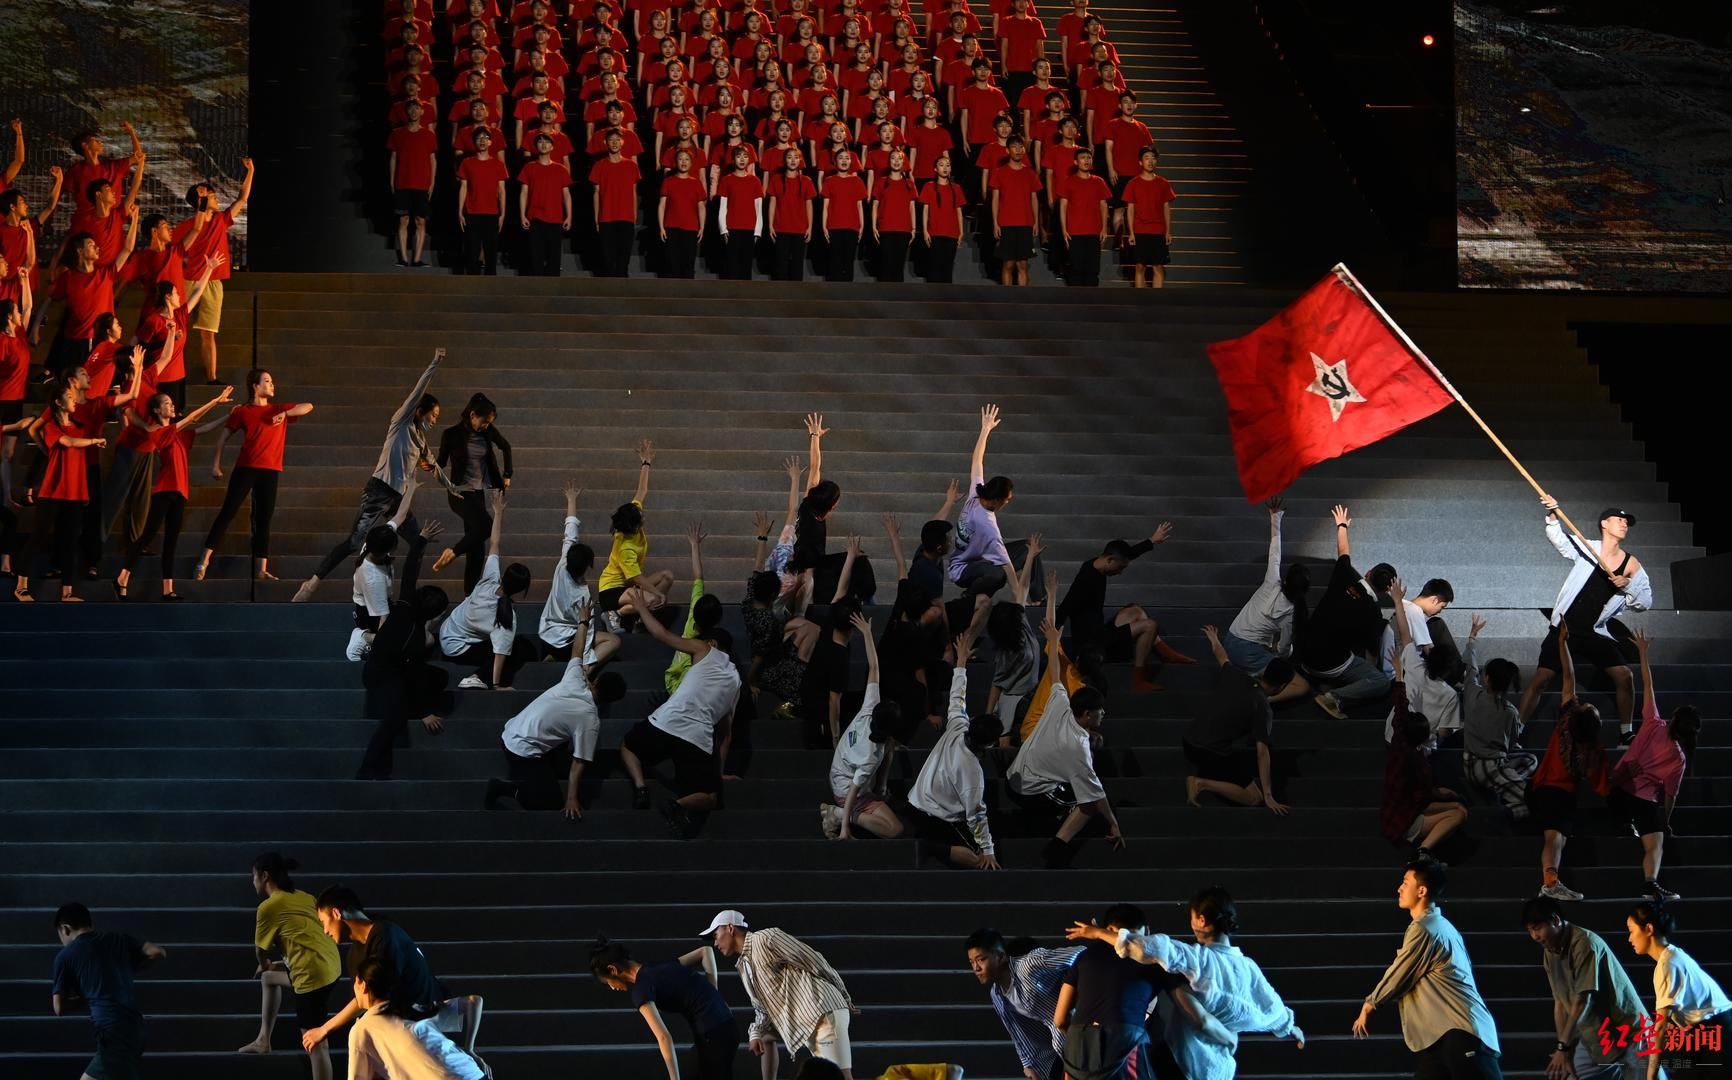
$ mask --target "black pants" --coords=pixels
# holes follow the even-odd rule
[[[1497,1054],[1487,1049],[1474,1034],[1455,1028],[1415,1056],[1415,1080],[1502,1080],[1501,1064]]]
[[[751,232],[743,229],[737,229],[729,232],[725,246],[723,278],[730,280],[750,280],[753,273],[753,266],[756,258],[758,237]]]
[[[520,635],[514,638],[511,650],[506,657],[498,686],[509,686],[518,670],[526,663],[534,662],[538,658],[539,652],[535,639]],[[461,665],[470,664],[476,666],[476,672],[483,681],[492,685],[495,655],[490,643],[485,641],[471,645],[460,654],[445,657],[453,663]]]
[[[928,252],[925,278],[930,283],[952,283],[955,260],[958,248],[957,239],[948,237],[928,237],[927,242]]]
[[[741,1040],[736,1020],[730,1018],[726,1023],[703,1033],[694,1035],[693,1049],[697,1064],[696,1077],[700,1080],[730,1080],[733,1076],[733,1065]]]
[[[85,455],[87,489],[94,497],[84,503],[81,516],[79,550],[81,559],[86,566],[96,567],[100,564],[105,533],[103,524],[100,494],[103,490],[100,463],[100,450],[92,448]]]
[[[341,563],[352,556],[362,548],[367,534],[376,526],[388,523],[400,507],[403,496],[376,477],[370,477],[363,492],[359,509],[350,534],[341,541],[323,558],[315,571],[317,577],[324,579]],[[400,537],[412,543],[420,539],[418,523],[411,512],[399,530]]]
[[[786,281],[804,281],[805,260],[807,243],[804,233],[779,233],[775,239],[771,280]]]
[[[1067,285],[1079,287],[1099,286],[1100,281],[1101,242],[1098,234],[1080,235],[1073,234],[1069,242],[1067,253]]]
[[[698,237],[696,231],[671,228],[666,229],[667,237],[663,247],[664,266],[662,276],[669,278],[690,279],[695,277]]]
[[[230,474],[224,500],[206,536],[204,547],[215,552],[242,503],[251,495],[250,525],[252,558],[261,560],[268,558],[271,526],[281,472],[277,470],[252,467],[237,467]]]
[[[487,547],[493,523],[492,517],[487,508],[487,492],[482,490],[464,490],[460,496],[448,493],[448,504],[462,521],[463,535],[451,548],[454,553],[465,557],[464,578],[464,595],[472,592],[484,569]]]
[[[143,531],[128,547],[123,566],[129,573],[134,569],[146,546],[156,535],[159,528],[165,532],[160,558],[161,576],[166,580],[174,578],[174,559],[182,524],[186,498],[177,492],[155,492],[151,498],[149,511]]]
[[[491,214],[465,214],[460,273],[471,274],[482,273],[491,276],[496,274],[499,239],[499,216]]]
[[[17,551],[17,533],[18,517],[5,504],[4,500],[0,497],[0,554],[10,555]]]
[[[633,243],[636,227],[634,222],[626,221],[600,222],[597,227],[600,255],[598,276],[609,277],[628,277]]]
[[[983,558],[968,563],[957,583],[967,596],[992,595],[1007,584],[1009,568],[995,564]],[[1028,602],[1033,605],[1046,600],[1044,570],[1040,556],[1036,555],[1030,574]],[[1010,558],[1012,568],[1020,568],[1027,551],[1027,540],[1019,540],[1006,544],[1006,551]]]
[[[826,267],[826,280],[833,282],[853,281],[855,264],[859,243],[859,231],[852,229],[831,229],[829,233]]]
[[[559,276],[563,257],[564,230],[560,223],[539,221],[531,219],[528,232],[528,258],[525,273],[535,276]]]
[[[1016,126],[1021,127],[1021,110],[1017,105],[1022,92],[1035,84],[1035,78],[1031,70],[1008,72],[1004,75],[1003,89],[1012,107],[1010,113],[1016,120]]]
[[[501,752],[506,760],[509,791],[523,809],[531,811],[548,811],[560,809],[565,805],[558,770],[560,762],[557,756],[534,758],[522,757],[501,746]]]
[[[904,282],[906,265],[912,234],[904,232],[881,232],[879,238],[879,246],[877,266],[877,280],[888,282]]]
[[[377,721],[357,775],[357,779],[388,779],[393,771],[395,746],[400,741],[407,742],[407,725],[411,719],[418,719],[432,713],[448,712],[448,702],[444,700],[449,675],[444,669],[423,663],[408,663],[364,677],[367,717]]]
[[[34,577],[32,562],[44,550],[52,551],[53,565],[68,585],[75,579],[78,568],[78,547],[86,501],[57,500],[38,497],[35,503],[35,520],[30,538],[13,566],[19,576]]]

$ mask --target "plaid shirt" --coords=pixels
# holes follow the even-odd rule
[[[807,1044],[819,1023],[831,1012],[852,1008],[852,1001],[838,973],[819,952],[777,928],[747,932],[738,963],[739,975],[755,1010],[748,1032],[749,1040],[773,1035],[791,1050]]]

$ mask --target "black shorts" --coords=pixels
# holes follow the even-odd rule
[[[622,586],[599,591],[596,595],[597,607],[600,612],[618,611],[620,605],[620,599],[626,587]]]
[[[1242,748],[1223,753],[1205,749],[1183,741],[1183,753],[1194,769],[1192,774],[1204,779],[1244,786],[1259,778],[1256,754],[1254,748]]]
[[[647,719],[638,721],[627,733],[622,743],[647,767],[665,761],[672,760],[675,776],[675,788],[681,796],[693,794],[719,794],[721,790],[721,769],[715,754],[705,752],[693,744],[654,726]]]
[[[429,214],[430,198],[428,191],[406,190],[396,190],[394,194],[394,203],[397,216],[407,216],[425,219]]]
[[[1603,671],[1612,668],[1633,666],[1639,659],[1630,641],[1614,639],[1594,632],[1579,633],[1572,630],[1569,640],[1571,655],[1575,665],[1590,665]],[[1536,667],[1555,672],[1561,670],[1561,660],[1558,649],[1558,628],[1553,626],[1542,642]]]
[[[977,853],[981,853],[981,847],[965,824],[949,822],[928,814],[910,805],[905,814],[910,831],[920,839],[934,845],[947,847],[960,846]]]
[[[1032,258],[1033,250],[1033,226],[1005,226],[1000,229],[1001,234],[995,247],[994,254],[998,259],[1006,261],[1023,261]]]
[[[1120,176],[1118,180],[1111,184],[1111,196],[1109,202],[1110,208],[1121,208],[1125,206],[1124,199],[1124,191],[1135,174],[1126,174]]]
[[[306,993],[292,993],[295,1014],[299,1028],[302,1032],[313,1030],[323,1025],[330,1017],[329,1000],[339,981],[335,980],[329,984]]]
[[[569,661],[572,657],[572,649],[575,638],[563,646],[557,647],[551,645],[543,639],[537,638],[536,643],[539,661],[554,660],[564,662]]]
[[[1106,624],[1098,636],[1096,643],[1102,652],[1104,661],[1111,663],[1123,663],[1131,661],[1134,656],[1134,637],[1128,625],[1120,625]]]
[[[1526,802],[1533,822],[1542,830],[1555,831],[1567,837],[1575,832],[1577,802],[1576,793],[1548,785],[1531,785],[1527,793]]]
[[[1133,260],[1136,265],[1164,266],[1170,263],[1170,252],[1166,234],[1146,234],[1140,233],[1135,236]]]
[[[10,424],[22,419],[24,403],[22,399],[14,401],[0,401],[0,424]],[[19,436],[13,435],[14,439]]]
[[[97,1029],[97,1048],[95,1056],[85,1065],[84,1074],[95,1080],[143,1080],[142,1062],[144,1047],[144,1030],[141,1022],[121,1021],[107,1024]]]
[[[1640,797],[1621,787],[1613,786],[1608,798],[1608,806],[1618,820],[1630,823],[1637,837],[1664,832],[1666,827],[1666,818],[1663,806],[1659,803]]]

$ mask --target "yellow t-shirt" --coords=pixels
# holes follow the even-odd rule
[[[288,965],[292,991],[298,994],[310,992],[329,985],[339,978],[341,971],[340,957],[337,945],[321,928],[316,912],[314,898],[308,891],[277,891],[258,905],[255,926],[255,947],[271,953],[280,954]]]
[[[646,532],[640,530],[632,534],[614,533],[608,561],[599,578],[598,591],[627,587],[633,579],[641,574],[648,544]],[[634,499],[632,503],[641,509],[642,503]]]
[[[1031,697],[1019,731],[1020,741],[1025,742],[1031,737],[1041,718],[1052,689],[1053,673],[1049,664]],[[1059,666],[1067,692],[1073,695],[1085,685],[1075,667],[1061,650],[1059,654]]]

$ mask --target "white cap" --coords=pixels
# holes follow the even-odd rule
[[[744,915],[739,911],[730,909],[719,912],[704,931],[698,936],[706,937],[712,934],[721,927],[728,926],[735,926],[745,929],[749,925]]]

